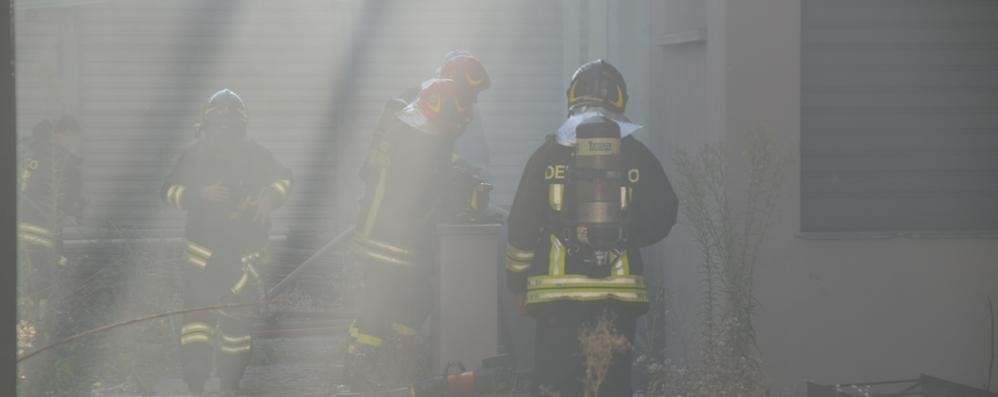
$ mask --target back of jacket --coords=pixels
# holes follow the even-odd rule
[[[572,232],[575,207],[574,187],[571,178],[574,148],[560,145],[550,138],[532,155],[523,173],[508,220],[507,275],[508,289],[527,293],[527,303],[532,311],[549,303],[569,301],[615,301],[644,307],[648,303],[643,278],[644,266],[639,249],[665,238],[676,220],[678,201],[658,160],[644,145],[632,137],[625,137],[621,143],[621,173],[625,175],[622,202],[626,215],[624,226],[627,239],[619,249],[611,251],[608,264],[599,264],[592,249],[577,241]]]

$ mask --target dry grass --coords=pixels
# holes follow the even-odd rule
[[[604,312],[595,323],[582,329],[578,337],[581,350],[584,356],[586,372],[583,380],[586,397],[595,397],[599,395],[599,391],[605,380],[607,371],[612,363],[614,356],[633,348],[626,337],[618,332],[614,327],[611,315]]]

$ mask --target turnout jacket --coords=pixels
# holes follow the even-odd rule
[[[506,252],[507,285],[513,292],[526,292],[526,303],[531,310],[554,302],[575,301],[615,301],[645,309],[648,301],[643,275],[644,267],[639,248],[656,243],[666,236],[676,221],[678,200],[664,171],[652,152],[633,137],[624,137],[621,143],[621,172],[626,176],[622,190],[622,207],[626,208],[625,231],[627,238],[623,246],[610,252],[608,265],[596,265],[593,251],[574,238],[574,187],[571,181],[574,148],[560,145],[551,137],[531,156],[522,175],[508,219],[508,244]]]
[[[182,154],[173,170],[168,175],[161,189],[162,200],[171,207],[187,211],[185,235],[188,241],[188,261],[199,267],[205,267],[213,252],[221,250],[240,255],[258,255],[267,245],[270,223],[262,224],[253,220],[256,210],[256,200],[261,191],[270,196],[275,208],[283,204],[291,191],[293,182],[291,170],[278,161],[270,151],[249,139],[223,149],[214,149],[201,140]],[[200,195],[201,189],[217,183],[229,189],[229,200],[222,203],[206,201]]]
[[[451,165],[454,136],[450,134],[425,132],[404,123],[395,116],[384,120],[383,132],[376,136],[361,175],[366,185],[351,250],[357,257],[383,264],[399,266],[408,266],[426,263],[431,255],[435,221],[440,215],[440,199],[448,194],[448,180],[452,178],[453,169]]]
[[[54,250],[56,254],[61,255],[62,229],[65,216],[80,216],[84,205],[82,190],[82,160],[64,148],[52,142],[54,138],[51,133],[33,136],[31,149],[23,163],[18,187],[19,195],[19,211],[18,234],[19,241],[31,247]],[[65,264],[65,258],[59,257],[59,264]]]

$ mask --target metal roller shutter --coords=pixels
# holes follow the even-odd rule
[[[803,26],[802,115],[802,231],[807,232],[961,232],[998,230],[998,2],[987,0],[807,0],[804,4]]]

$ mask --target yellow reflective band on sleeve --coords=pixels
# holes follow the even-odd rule
[[[251,336],[249,335],[240,336],[236,337],[230,336],[223,334],[221,339],[223,343],[236,344],[243,344],[251,341]]]
[[[188,258],[188,262],[193,265],[200,268],[205,268],[207,265],[207,261],[197,256],[193,255],[188,255],[187,258]]]
[[[473,209],[478,209],[478,191],[479,190],[475,189],[472,192],[472,194],[470,202],[470,207]]]
[[[417,334],[416,330],[401,323],[393,322],[392,327],[396,334],[400,336],[413,336]]]
[[[550,242],[549,265],[549,275],[555,276],[565,274],[565,265],[566,249],[558,237],[554,234],[549,235]]]
[[[385,193],[387,182],[387,167],[381,167],[379,171],[376,187],[372,201],[368,210],[368,212],[363,229],[359,232],[364,235],[369,235],[377,219],[381,204]]]
[[[28,233],[23,232],[18,234],[18,238],[23,242],[48,248],[55,248],[55,243],[51,240],[47,238],[41,237]]]
[[[507,271],[515,273],[520,273],[529,270],[530,266],[530,262],[520,262],[513,260],[509,258],[506,258],[506,262],[505,266]]]
[[[181,333],[184,334],[199,332],[213,333],[214,327],[206,323],[200,322],[192,322],[182,326]]]
[[[565,184],[549,184],[549,204],[552,209],[556,211],[561,211],[563,207]]]
[[[18,238],[23,242],[47,248],[55,248],[56,244],[54,240],[56,234],[48,229],[38,225],[26,222],[20,222],[18,225]]]
[[[168,189],[166,196],[166,200],[168,204],[173,206],[179,209],[183,209],[182,204],[182,196],[185,190],[186,190],[186,186],[175,184]]]
[[[189,240],[187,242],[187,258],[189,263],[197,267],[204,268],[207,266],[208,261],[212,255],[212,251],[206,247]]]
[[[69,263],[67,258],[61,255],[57,262],[59,266],[65,267],[68,266]]]
[[[42,237],[48,237],[50,238],[55,237],[55,233],[44,227],[34,224],[26,222],[20,222],[18,225],[19,231],[30,233]]]
[[[194,254],[205,259],[209,259],[212,255],[212,251],[208,248],[189,240],[187,242],[187,248],[189,253]]]
[[[291,181],[287,179],[281,179],[271,184],[271,187],[280,194],[282,198],[286,198],[290,189],[291,185]]]
[[[167,204],[172,205],[170,206],[174,205],[173,200],[173,195],[178,187],[178,185],[171,185],[168,189],[165,195],[164,200]]]
[[[364,345],[375,347],[381,347],[384,343],[383,339],[377,337],[372,335],[368,335],[361,332],[356,326],[352,324],[349,330],[350,336],[358,343]]]
[[[534,252],[532,251],[522,250],[508,243],[506,251],[506,269],[511,272],[522,272],[528,270],[534,257]]]
[[[506,257],[513,260],[521,262],[527,262],[531,261],[534,257],[534,252],[520,249],[508,243],[506,251]]]

